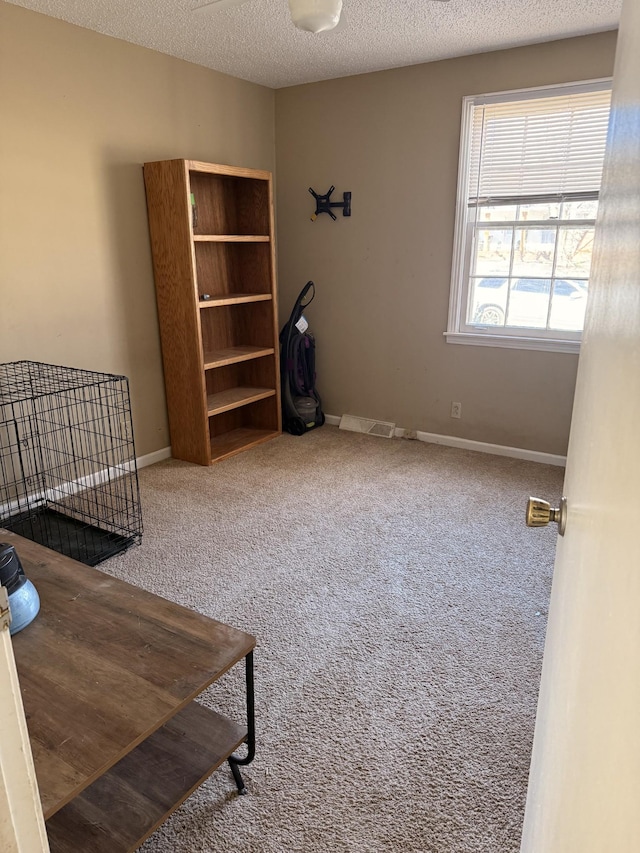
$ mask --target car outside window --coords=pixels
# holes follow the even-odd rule
[[[610,105],[610,81],[593,81],[582,84],[464,98],[458,195],[449,323],[446,335],[449,342],[577,351],[584,322]]]

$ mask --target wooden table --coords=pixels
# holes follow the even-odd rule
[[[244,787],[237,765],[252,761],[255,743],[253,719],[253,637],[107,575],[7,531],[0,531],[0,541],[14,543],[28,577],[34,582],[41,599],[41,612],[33,623],[12,638],[43,809],[52,853],[118,853],[135,850],[222,762],[229,759],[240,792]],[[244,657],[246,662],[248,727],[242,726],[196,703],[194,698]],[[250,752],[244,760],[232,754],[246,740]]]

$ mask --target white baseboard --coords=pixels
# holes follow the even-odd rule
[[[137,465],[138,469],[149,466],[166,459],[171,458],[171,447],[169,446],[137,458]]]
[[[414,438],[421,441],[495,455],[521,459],[561,467],[566,467],[566,457],[527,449],[487,443],[457,437],[417,431]],[[338,426],[342,417],[325,414],[326,423]],[[407,431],[401,428],[395,428],[395,437],[403,437]]]
[[[133,462],[126,462],[114,467],[106,468],[81,478],[66,483],[54,490],[47,490],[43,495],[44,500],[53,501],[61,494],[71,495],[103,483],[116,479],[125,473],[145,467],[171,457],[171,447],[166,447],[160,450],[136,458],[135,469]]]
[[[133,463],[124,463],[120,466],[100,470],[94,473],[60,485],[55,489],[49,489],[31,493],[28,498],[28,504],[25,498],[0,504],[0,516],[7,517],[24,511],[27,505],[31,509],[46,502],[54,502],[65,496],[71,496],[92,487],[116,478],[129,471],[133,470]],[[137,469],[143,468],[171,457],[171,446],[159,450],[143,456],[136,459]]]

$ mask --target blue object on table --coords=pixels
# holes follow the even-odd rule
[[[10,634],[14,635],[32,622],[40,610],[40,602],[38,593],[34,585],[26,576],[14,546],[6,543],[0,543],[0,583],[7,588],[11,617]]]

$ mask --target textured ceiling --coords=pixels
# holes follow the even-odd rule
[[[453,0],[446,4],[429,0],[344,0],[342,20],[337,30],[316,36],[296,29],[290,21],[287,0],[250,0],[237,9],[193,9],[207,0],[11,0],[14,4],[207,67],[274,88],[480,52],[613,29],[617,26],[622,0]]]

